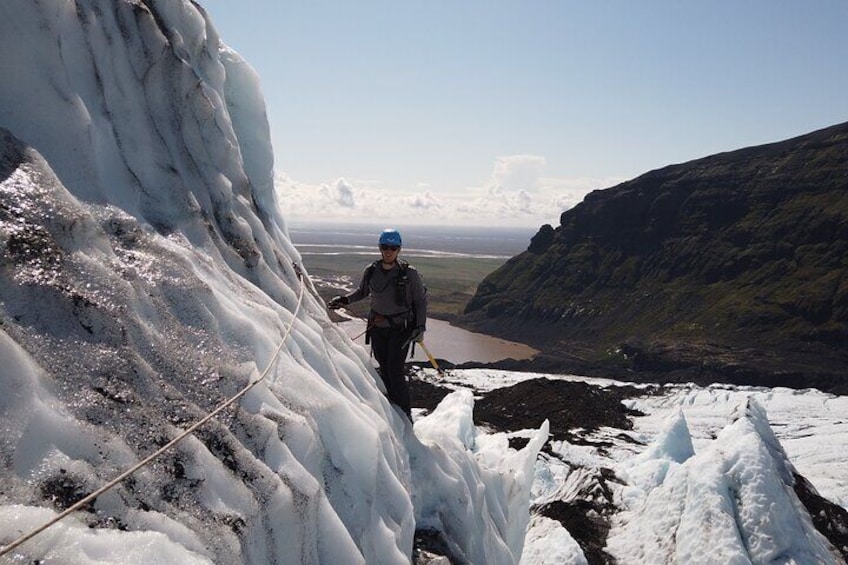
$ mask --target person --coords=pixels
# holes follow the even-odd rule
[[[370,311],[367,324],[366,343],[370,342],[373,354],[379,366],[379,373],[385,385],[389,400],[401,409],[411,421],[411,407],[409,389],[405,376],[404,363],[411,344],[416,341],[422,341],[426,328],[426,291],[421,276],[415,268],[399,258],[402,246],[402,239],[398,230],[389,228],[381,233],[378,241],[381,258],[368,266],[364,271],[358,287],[350,294],[334,297],[327,305],[333,310],[370,296]]]

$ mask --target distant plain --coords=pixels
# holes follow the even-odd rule
[[[535,230],[527,228],[417,227],[400,229],[405,243],[401,256],[418,270],[427,286],[430,317],[450,321],[460,314],[482,280],[512,257],[526,249]],[[310,224],[290,228],[289,233],[293,243],[301,255],[306,268],[323,298],[351,290],[357,285],[366,266],[378,258],[377,240],[382,227],[359,225],[329,225]],[[350,308],[362,316],[367,311],[367,303],[363,302]]]

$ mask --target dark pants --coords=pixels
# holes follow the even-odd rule
[[[409,337],[410,333],[399,328],[388,328],[374,327],[370,332],[370,340],[373,353],[378,364],[381,377],[387,390],[387,395],[390,401],[396,405],[411,419],[411,412],[409,388],[404,373],[404,364],[409,348],[403,346],[404,341]]]

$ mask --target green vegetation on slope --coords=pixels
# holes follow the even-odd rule
[[[582,357],[597,363],[623,353],[615,362],[634,371],[647,366],[655,370],[686,367],[694,375],[708,366],[730,374],[794,374],[788,385],[802,384],[809,374],[835,375],[844,380],[848,365],[848,123],[782,142],[717,155],[654,171],[610,189],[592,192],[580,205],[563,213],[558,227],[544,226],[535,237],[528,249],[485,278],[459,322],[486,333],[524,341],[551,354],[579,352]]]

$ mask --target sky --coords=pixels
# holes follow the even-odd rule
[[[524,225],[559,224],[559,213],[579,202],[588,191],[613,185],[659,167],[738,148],[786,139],[848,120],[848,2],[825,0],[813,3],[764,0],[740,2],[489,0],[394,2],[388,0],[293,2],[274,0],[202,0],[224,42],[241,54],[259,73],[268,108],[278,178],[290,216],[323,218],[410,215],[443,222]]]

